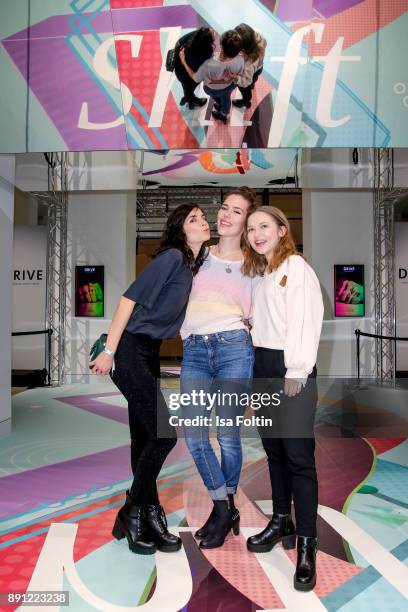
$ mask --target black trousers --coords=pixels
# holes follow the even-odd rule
[[[124,331],[115,356],[115,369],[111,376],[113,381],[124,396],[128,403],[129,422],[131,442],[131,464],[133,475],[133,481],[130,492],[136,501],[141,504],[159,504],[156,481],[162,466],[167,456],[177,442],[176,430],[169,425],[169,415],[165,401],[160,391],[159,383],[160,375],[160,365],[159,354],[161,341],[142,334],[131,334]]]
[[[254,391],[271,394],[280,393],[280,406],[261,408],[260,416],[272,418],[273,425],[258,428],[268,462],[272,490],[273,512],[279,514],[290,514],[292,499],[294,504],[297,534],[301,536],[316,537],[316,529],[318,494],[318,486],[315,459],[314,421],[317,401],[316,368],[311,373],[304,388],[297,396],[287,397],[282,394],[286,370],[283,351],[256,347],[254,369]]]
[[[191,78],[185,69],[180,59],[178,53],[175,58],[175,74],[177,78],[180,82],[183,88],[184,96],[187,102],[193,102],[195,98],[195,90],[199,84]]]
[[[246,87],[242,87],[238,86],[238,88],[241,93],[242,97],[245,102],[251,102],[252,96],[252,91],[254,88],[255,84],[259,77],[262,72],[263,68],[261,67],[259,70],[254,73],[253,79],[252,83],[248,86]]]

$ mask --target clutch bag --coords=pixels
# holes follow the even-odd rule
[[[104,333],[100,335],[100,336],[95,342],[92,347],[90,351],[90,361],[92,361],[96,359],[101,352],[105,349],[107,339],[107,335],[108,334]]]
[[[175,67],[175,58],[176,52],[175,48],[173,48],[168,51],[166,59],[166,70],[170,72],[173,72]]]

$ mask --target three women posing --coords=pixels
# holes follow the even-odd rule
[[[161,338],[174,337],[181,327],[184,351],[181,373],[181,387],[185,393],[194,388],[230,387],[248,391],[253,373],[256,385],[273,394],[282,390],[280,407],[273,414],[274,428],[259,430],[268,463],[272,488],[273,515],[265,530],[247,540],[248,550],[267,553],[280,540],[286,548],[294,548],[297,535],[298,558],[294,586],[301,591],[313,589],[316,579],[315,559],[316,555],[317,481],[314,454],[315,445],[313,427],[317,400],[315,364],[323,316],[323,304],[319,282],[313,270],[296,250],[288,221],[282,211],[272,207],[256,208],[253,190],[239,188],[227,194],[218,212],[217,223],[219,241],[205,253],[202,245],[209,237],[208,224],[201,209],[180,207],[169,219],[161,252],[124,294],[113,319],[107,342],[107,353],[116,352],[113,379],[128,400],[134,480],[125,504],[118,514],[113,532],[116,538],[126,536],[132,551],[145,553],[178,550],[181,544],[179,538],[169,533],[157,495],[156,480],[163,462],[175,443],[175,435],[170,425],[167,437],[157,439],[157,415],[169,420],[163,397],[156,400],[156,381],[159,374],[159,347]],[[242,449],[238,430],[217,429],[217,436],[221,451],[220,463],[210,443],[208,428],[202,427],[193,431],[185,430],[186,442],[213,503],[213,509],[207,521],[197,533],[202,548],[221,547],[230,530],[239,531],[239,514],[234,501],[242,464]],[[112,368],[112,356],[104,353],[91,364],[94,372],[104,374]],[[219,416],[225,409],[228,416],[240,410],[239,406],[218,406]],[[293,498],[296,520],[296,530],[290,516]],[[251,313],[253,321],[251,336],[247,330]],[[142,310],[137,312],[136,304],[143,304]]]

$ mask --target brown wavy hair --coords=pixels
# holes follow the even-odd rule
[[[222,203],[224,203],[227,198],[232,195],[239,195],[246,200],[248,204],[247,211],[247,219],[254,212],[258,209],[258,206],[256,198],[256,190],[245,186],[241,186],[243,187],[234,188],[227,192],[223,197]],[[242,271],[244,274],[244,268],[246,263],[250,256],[251,247],[248,242],[244,237],[245,231],[244,227],[244,233],[241,239],[241,248],[244,258],[244,262],[242,267]]]
[[[248,215],[243,237],[249,252],[247,257],[245,258],[242,270],[245,275],[252,277],[259,275],[261,276],[266,273],[270,273],[277,269],[289,256],[295,254],[303,256],[297,249],[294,240],[291,230],[289,221],[283,211],[276,207],[272,206],[261,206]],[[279,227],[285,227],[286,231],[285,235],[279,239],[274,255],[268,266],[268,264],[265,256],[257,253],[254,250],[249,244],[247,230],[249,219],[253,212],[262,212],[267,214],[276,222]]]
[[[261,48],[259,46],[256,38],[256,34],[253,28],[247,24],[242,23],[235,27],[235,29],[241,37],[242,41],[242,48],[244,52],[247,57],[251,62],[255,62],[260,56],[262,52]]]

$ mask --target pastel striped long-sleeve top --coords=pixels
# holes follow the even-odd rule
[[[201,335],[246,328],[246,320],[251,318],[252,291],[255,280],[243,275],[241,271],[242,261],[228,261],[218,258],[210,252],[194,279],[185,317],[180,333],[183,339],[192,334],[197,334]]]

